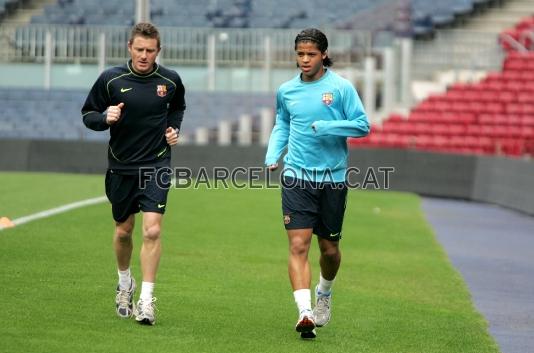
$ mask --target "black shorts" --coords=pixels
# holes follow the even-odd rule
[[[120,171],[109,169],[106,174],[105,183],[106,194],[112,205],[112,211],[114,220],[118,222],[125,222],[131,214],[138,213],[140,210],[144,212],[154,212],[164,214],[165,212],[168,191],[170,187],[171,168],[159,168],[150,173],[122,174]]]
[[[285,228],[288,230],[293,229],[297,229],[312,228],[314,233],[322,238],[333,241],[339,241],[342,236],[342,230],[343,220],[346,206],[347,188],[345,182],[337,183],[327,182],[323,183],[299,180],[289,177],[284,177],[282,184],[282,208]]]

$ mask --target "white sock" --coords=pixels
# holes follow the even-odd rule
[[[131,283],[131,275],[130,268],[127,269],[123,271],[119,270],[118,269],[119,281],[119,285],[120,289],[126,290],[130,289]]]
[[[300,314],[303,310],[307,310],[311,311],[311,290],[309,289],[300,289],[293,292],[294,298],[298,308]]]
[[[318,289],[321,294],[325,294],[327,295],[331,293],[332,286],[334,282],[335,278],[331,280],[327,280],[320,274]]]
[[[151,300],[153,296],[153,292],[155,284],[156,283],[146,282],[143,281],[142,284],[140,298],[141,300],[146,301]]]

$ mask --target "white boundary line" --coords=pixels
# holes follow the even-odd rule
[[[34,221],[40,219],[52,216],[58,214],[66,212],[74,209],[96,204],[102,203],[108,200],[106,196],[98,197],[75,202],[40,212],[26,216],[21,217],[13,220],[12,221],[16,226]],[[4,229],[10,227],[4,227],[0,226],[0,232]]]

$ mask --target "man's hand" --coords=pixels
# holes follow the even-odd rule
[[[171,146],[173,146],[177,144],[178,142],[178,131],[171,127],[168,127],[165,132],[165,135],[167,143]]]
[[[107,125],[112,125],[116,123],[120,118],[121,116],[122,108],[124,107],[124,103],[121,103],[116,106],[109,106],[107,110],[106,121]]]
[[[267,167],[269,171],[274,171],[278,168],[278,164],[276,163],[274,164],[268,165]]]

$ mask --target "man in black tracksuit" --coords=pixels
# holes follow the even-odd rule
[[[161,251],[160,233],[162,217],[165,211],[168,189],[170,185],[170,170],[171,146],[176,145],[185,107],[184,87],[178,74],[157,64],[156,58],[161,49],[159,33],[156,27],[148,23],[139,23],[133,27],[128,44],[128,48],[131,58],[126,65],[112,68],[103,72],[93,86],[82,109],[83,122],[88,128],[99,131],[110,129],[108,156],[109,165],[106,177],[106,193],[112,205],[113,218],[116,222],[114,245],[118,267],[119,281],[116,291],[116,313],[124,318],[134,315],[138,322],[151,325],[155,323],[155,300],[153,292]],[[143,211],[143,244],[141,249],[142,287],[139,300],[135,306],[133,298],[136,288],[136,283],[130,272],[130,263],[133,246],[132,236],[136,215],[139,211]]]

